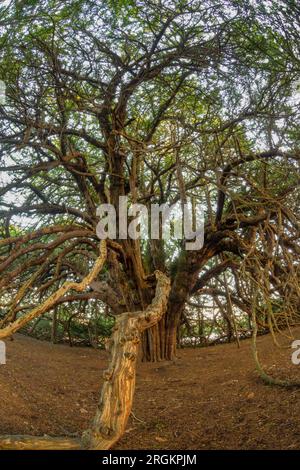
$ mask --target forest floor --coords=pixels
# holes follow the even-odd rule
[[[198,349],[178,349],[178,359],[172,363],[138,364],[136,394],[132,413],[124,435],[115,448],[120,449],[293,449],[300,448],[300,390],[283,388],[265,385],[257,375],[251,354],[251,340],[244,340],[238,350],[235,343]],[[102,371],[107,367],[107,353],[89,348],[73,348],[63,345],[55,345],[16,334],[14,341],[7,341],[7,365],[0,365],[0,434],[77,435],[87,427],[94,413],[102,380]],[[293,365],[291,361],[292,348],[280,349],[274,347],[270,335],[257,339],[261,361],[269,373],[276,377],[300,379],[300,366]],[[300,328],[294,331],[295,339],[300,339]],[[290,345],[291,341],[280,337],[281,342]]]

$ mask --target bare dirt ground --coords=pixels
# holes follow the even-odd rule
[[[178,351],[178,358],[174,363],[138,364],[137,386],[133,411],[126,432],[115,448],[122,449],[300,449],[300,389],[284,389],[263,384],[256,374],[250,350],[250,340],[242,341],[240,349],[234,344],[198,349],[184,349]],[[7,341],[7,365],[0,365],[0,434],[69,435],[78,435],[87,427],[94,413],[102,380],[102,373],[107,364],[107,353],[87,348],[71,348],[61,345],[53,345],[16,334],[14,341]],[[278,377],[300,379],[300,367],[291,363],[291,348],[281,349],[275,348],[269,335],[258,339],[261,360],[269,372]],[[294,331],[295,338],[300,340],[300,329]],[[292,340],[286,340],[285,344],[290,344]]]

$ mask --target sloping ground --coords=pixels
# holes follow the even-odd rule
[[[300,389],[289,390],[264,385],[257,376],[250,352],[250,341],[243,341],[239,351],[235,344],[198,349],[178,350],[178,359],[175,363],[142,364],[138,366],[137,387],[133,412],[124,435],[115,449],[293,449],[300,448]],[[0,365],[0,434],[72,435],[81,433],[87,426],[93,415],[102,381],[102,372],[106,367],[107,355],[104,351],[55,345],[16,335],[14,341],[7,341],[7,365]],[[267,336],[257,339],[262,362],[273,375],[282,378],[288,377],[300,380],[300,367],[291,363],[291,348],[279,349],[273,346],[271,337]],[[300,328],[294,331],[294,337],[300,339]],[[288,345],[292,342],[285,340]]]

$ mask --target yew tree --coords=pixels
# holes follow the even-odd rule
[[[74,0],[33,0],[7,3],[0,8],[0,79],[6,84],[6,101],[0,107],[0,206],[1,338],[17,331],[30,321],[64,303],[74,310],[79,302],[97,302],[117,318],[111,345],[113,358],[106,379],[108,384],[86,444],[95,448],[110,446],[124,430],[134,388],[134,368],[141,336],[141,354],[144,361],[173,360],[176,355],[177,333],[195,299],[211,297],[222,307],[231,307],[224,314],[233,329],[235,308],[245,313],[251,323],[255,308],[258,326],[273,328],[296,321],[299,308],[299,245],[299,104],[298,85],[300,65],[299,45],[300,33],[299,7],[295,1],[133,0],[104,1]],[[197,250],[186,250],[185,240],[144,238],[135,240],[117,237],[102,243],[101,257],[96,229],[99,219],[96,209],[102,204],[112,204],[118,213],[120,196],[127,196],[129,203],[182,205],[190,201],[192,216],[197,203],[204,208],[205,226],[203,247]]]

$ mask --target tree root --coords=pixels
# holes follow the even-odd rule
[[[252,311],[252,326],[253,330],[252,339],[252,352],[257,371],[259,375],[264,382],[269,385],[273,385],[282,387],[287,388],[296,388],[300,387],[300,382],[291,380],[292,381],[274,378],[265,372],[259,360],[257,346],[257,336],[258,330],[256,318],[255,308],[253,306]]]
[[[81,448],[81,443],[79,439],[57,438],[52,437],[48,436],[40,437],[21,435],[16,435],[14,436],[0,436],[0,450],[73,450],[77,450]]]

